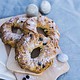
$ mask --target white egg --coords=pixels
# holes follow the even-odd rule
[[[27,16],[30,17],[37,16],[38,14],[38,7],[34,4],[30,4],[29,6],[28,4],[27,11]]]
[[[67,55],[62,53],[63,54],[58,54],[57,56],[57,60],[61,62],[67,62],[68,60],[68,56]]]
[[[46,0],[43,0],[40,6],[40,10],[43,14],[47,14],[51,11],[51,7],[50,3]]]

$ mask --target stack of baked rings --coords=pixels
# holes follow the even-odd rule
[[[37,17],[32,17],[28,18],[24,16],[16,17],[13,18],[3,24],[2,24],[1,28],[2,38],[2,42],[3,40],[4,44],[6,44],[10,45],[10,46],[15,48],[15,58],[17,61],[19,65],[22,69],[29,70],[35,73],[40,73],[47,69],[49,67],[53,64],[53,61],[57,53],[58,48],[59,50],[59,44],[58,46],[59,40],[60,34],[59,34],[57,26],[54,21],[45,16],[40,15]],[[13,28],[15,28],[20,29],[21,33],[15,33],[13,32]],[[32,54],[34,51],[35,51],[35,52],[37,56],[33,57]],[[38,49],[38,51],[37,51],[34,50]],[[39,31],[41,30],[42,32]]]

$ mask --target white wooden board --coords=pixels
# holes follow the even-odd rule
[[[9,59],[8,57],[7,67],[8,69],[18,73],[24,73],[36,76],[35,78],[37,78],[34,80],[50,80],[48,79],[53,80],[55,80],[62,74],[68,71],[69,70],[69,66],[67,62],[66,63],[62,63],[58,61],[57,60],[55,57],[54,64],[42,73],[40,74],[36,74],[31,72],[27,70],[25,72],[25,70],[20,68],[20,67],[15,59],[15,51],[13,47],[10,52]]]

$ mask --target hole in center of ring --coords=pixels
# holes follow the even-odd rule
[[[16,33],[21,34],[22,33],[20,29],[18,28],[12,27],[12,33]],[[18,32],[17,33],[17,31],[18,31]]]
[[[47,33],[43,31],[45,30],[39,27],[37,27],[38,34],[39,33],[40,33],[44,35],[46,37],[49,35],[45,34]]]
[[[31,52],[31,58],[35,58],[39,56],[40,52],[41,47],[40,49],[40,47],[36,48]]]

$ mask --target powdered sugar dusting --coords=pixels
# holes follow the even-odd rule
[[[28,43],[30,39],[30,37],[27,37],[26,40]]]
[[[47,43],[50,39],[49,37],[44,37],[43,39],[43,43]]]
[[[28,27],[29,29],[35,31],[33,32],[37,32],[36,28],[37,26],[37,21],[33,18],[31,18],[27,20],[27,23],[30,25]]]
[[[39,22],[43,25],[47,24],[46,23],[45,20],[45,16],[40,16],[38,19]]]
[[[31,51],[37,47],[40,47],[40,44],[39,39],[38,41],[35,36],[35,40],[34,38],[31,40],[30,41],[31,37],[29,36],[25,37],[25,39],[21,45],[25,48],[25,46],[27,46],[25,51],[24,49],[25,54],[26,52],[25,57],[24,54],[20,54],[24,57],[23,59],[24,62],[28,61],[27,62],[26,66],[30,66],[28,67],[32,68],[40,66],[38,65],[38,61],[42,61],[40,62],[43,63],[45,66],[45,63],[49,62],[53,61],[52,60],[55,56],[55,54],[53,54],[53,49],[50,47],[55,47],[53,45],[49,44],[46,46],[46,44],[44,48],[43,42],[44,43],[46,43],[51,40],[49,37],[52,36],[52,38],[59,39],[59,36],[56,31],[58,30],[55,31],[54,29],[55,33],[55,37],[53,34],[49,34],[51,35],[47,37],[43,37],[43,39],[41,47],[42,47],[42,52],[39,52],[42,54],[38,56],[40,57],[35,58],[37,59],[32,59],[31,56]],[[45,20],[49,20],[46,18],[48,17],[42,16],[38,18],[38,20],[35,18],[34,17],[30,18],[20,17],[17,19],[17,23],[18,23],[22,22],[20,21],[25,22],[26,20],[27,24],[28,25],[26,25],[28,29],[29,29],[35,32],[38,31],[36,29],[37,25],[37,21],[39,21],[44,27],[45,24],[49,24],[49,27],[54,27],[52,28],[57,29],[55,28],[56,24],[54,22],[53,23],[51,19],[50,22],[51,23],[46,23],[49,22]],[[16,39],[20,39],[21,37],[21,35],[19,34],[14,34],[10,32],[7,32],[5,35],[5,36],[10,37],[10,36],[15,40]],[[11,22],[14,22],[15,18],[13,18],[9,21]],[[34,80],[36,79],[32,79],[30,80]],[[27,45],[24,44],[28,43],[27,44]],[[22,78],[18,79],[20,80]]]
[[[20,17],[17,21],[17,23],[21,22],[22,21],[24,22],[28,19],[25,17]]]
[[[14,22],[15,18],[12,18],[8,21],[10,22]]]

